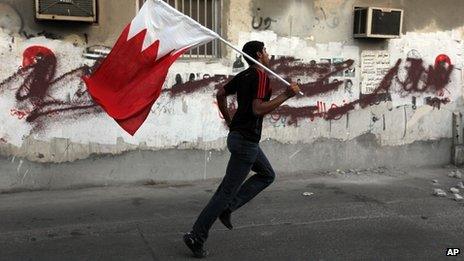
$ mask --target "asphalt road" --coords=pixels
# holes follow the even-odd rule
[[[215,222],[206,246],[210,253],[208,260],[442,260],[464,260],[464,203],[452,200],[449,188],[457,183],[460,179],[447,177],[451,167],[407,170],[368,170],[357,173],[308,173],[280,178],[256,198],[233,214],[232,221],[235,227],[232,231],[225,229],[220,222]],[[0,260],[191,260],[190,251],[183,245],[182,235],[189,230],[193,222],[216,188],[219,181],[205,181],[193,183],[172,185],[167,184],[95,188],[61,191],[48,191],[26,192],[0,195]],[[432,195],[433,188],[441,188],[448,191],[448,197],[436,197]],[[455,257],[445,256],[446,248],[460,248],[461,254]],[[315,193],[304,197],[304,192]],[[437,179],[438,183],[433,185],[432,179]]]

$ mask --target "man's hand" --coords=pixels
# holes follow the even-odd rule
[[[298,84],[293,82],[289,87],[288,86],[285,92],[289,98],[292,97],[293,97],[300,92],[300,88],[299,88]]]
[[[294,96],[300,92],[300,89],[297,83],[292,83],[286,90],[272,100],[266,102],[261,99],[254,99],[253,102],[253,110],[254,114],[261,116],[263,116],[269,113],[275,109],[288,99]]]

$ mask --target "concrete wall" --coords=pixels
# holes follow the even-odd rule
[[[255,17],[255,26],[259,24],[258,17],[262,17],[264,20],[269,17],[272,21],[268,29],[274,31],[280,36],[296,36],[302,38],[308,38],[318,43],[335,42],[343,42],[349,44],[361,44],[366,41],[353,40],[352,31],[353,19],[352,10],[354,6],[367,6],[397,8],[403,9],[405,13],[403,27],[403,32],[429,32],[444,31],[461,28],[464,23],[464,17],[459,13],[464,7],[464,2],[459,0],[448,0],[441,2],[440,6],[437,6],[437,2],[433,0],[363,0],[291,0],[287,1],[271,0],[254,0],[256,1],[245,0],[236,2],[250,2],[252,5],[251,15]],[[262,28],[266,28],[263,20]],[[374,44],[379,46],[379,41]],[[249,20],[250,25],[253,20]]]
[[[97,13],[98,20],[96,23],[74,22],[63,22],[40,20],[35,19],[34,1],[28,0],[0,0],[0,12],[6,17],[0,18],[0,26],[11,30],[24,36],[31,37],[39,35],[45,35],[48,37],[62,39],[66,41],[80,44],[112,46],[123,28],[129,23],[136,13],[136,0],[98,0]]]
[[[461,1],[448,0],[437,6],[431,1],[369,1],[337,0],[325,1],[223,0],[223,35],[239,46],[252,39],[259,39],[265,42],[269,53],[273,54],[272,69],[290,80],[301,82],[305,96],[291,100],[265,119],[262,146],[280,174],[331,169],[382,166],[414,166],[444,164],[449,163],[452,143],[451,112],[462,110],[463,18],[455,11],[464,5]],[[239,56],[229,50],[221,60],[180,60],[172,66],[162,93],[141,129],[133,136],[128,135],[91,100],[80,77],[88,73],[96,61],[82,57],[85,47],[97,44],[110,45],[133,15],[134,1],[99,1],[99,24],[65,26],[51,22],[35,22],[28,1],[0,1],[0,11],[9,14],[0,19],[0,99],[0,181],[0,190],[55,188],[75,186],[170,180],[190,180],[221,177],[229,153],[224,149],[227,132],[215,103],[214,93],[233,75],[244,68]],[[398,40],[355,40],[352,36],[352,6],[367,5],[403,8],[405,12],[403,35]],[[38,52],[47,53],[47,58],[30,67],[25,67]],[[274,94],[281,92],[286,87],[273,79]],[[42,30],[57,35],[56,39],[37,34]],[[450,62],[436,63],[444,54]],[[83,34],[87,34],[87,41],[80,40]]]

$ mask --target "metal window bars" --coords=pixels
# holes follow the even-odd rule
[[[181,12],[190,17],[204,26],[220,34],[221,34],[221,29],[220,24],[221,18],[222,0],[163,0]],[[192,48],[180,58],[196,58],[203,59],[220,58],[221,54],[220,41],[216,39],[208,43]]]
[[[204,26],[216,32],[220,35],[221,33],[220,28],[222,0],[163,0],[183,13],[190,16],[193,19],[197,21]],[[221,54],[220,41],[216,39],[206,44],[200,45],[194,48],[191,48],[188,52],[181,56],[181,59],[210,59],[221,58]],[[87,48],[83,55],[85,58],[92,59],[100,59],[106,57],[110,51],[109,47],[99,46],[92,46]],[[146,0],[136,0],[137,12]]]

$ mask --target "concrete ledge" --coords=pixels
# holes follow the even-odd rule
[[[138,150],[124,153],[120,155],[93,155],[86,159],[65,163],[38,163],[15,157],[0,157],[0,192],[24,190],[53,189],[64,189],[77,187],[114,185],[135,183],[176,182],[215,178],[222,177],[229,157],[229,151],[214,151],[169,149],[160,151]],[[431,166],[449,164],[451,160],[452,139],[444,139],[432,141],[420,141],[401,146],[380,146],[373,134],[366,134],[349,141],[341,141],[329,139],[322,139],[310,144],[283,144],[273,141],[262,141],[261,146],[267,155],[278,175],[336,169],[367,168],[383,166],[388,167],[402,167]]]

